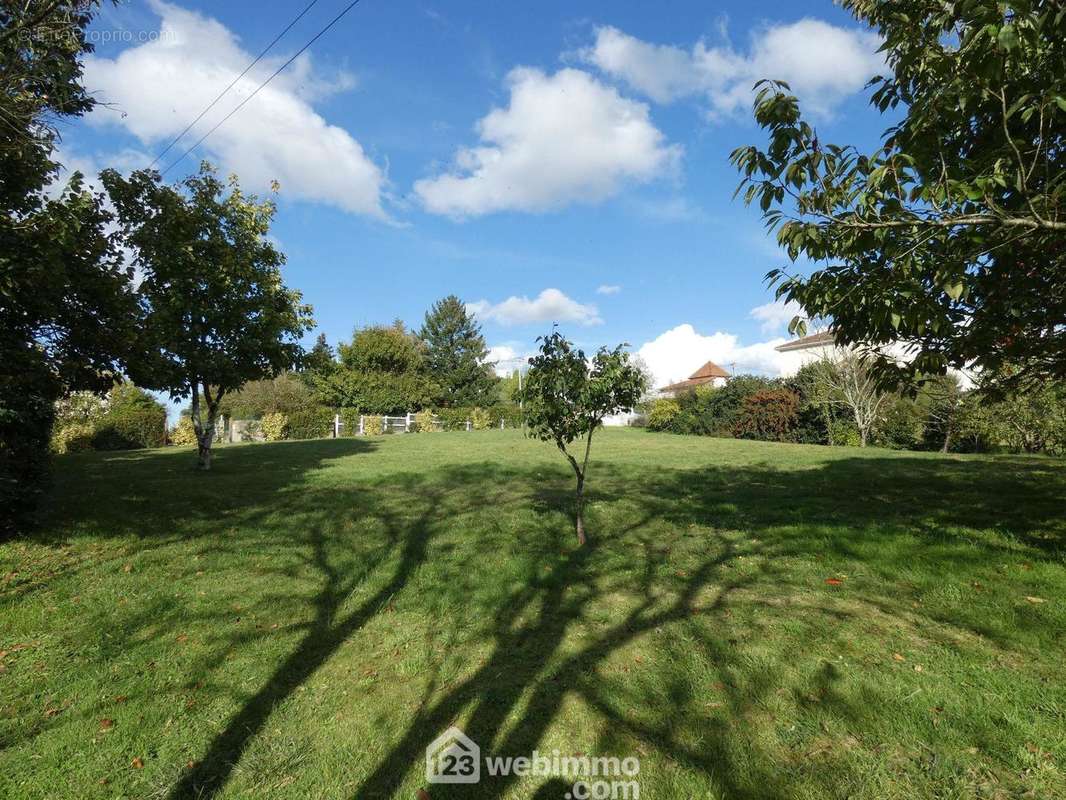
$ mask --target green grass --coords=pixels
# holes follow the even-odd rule
[[[188,449],[62,457],[45,522],[36,535],[0,546],[0,798],[413,797],[424,784],[424,747],[455,723],[491,754],[560,753],[640,757],[643,798],[1049,798],[1066,796],[1066,465],[1050,459],[962,457],[780,445],[616,431],[599,434],[590,471],[589,548],[575,549],[569,512],[572,475],[557,451],[513,432],[493,431],[220,447],[213,475],[196,475]],[[561,797],[564,786],[531,778],[489,781],[467,790],[430,787],[430,796]]]

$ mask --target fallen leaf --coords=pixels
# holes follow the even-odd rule
[[[923,667],[919,664],[914,666],[914,671],[919,673],[923,671]]]
[[[903,662],[906,660],[904,656],[902,654],[898,653],[893,653],[893,659],[898,662]]]
[[[140,757],[136,757],[131,761],[131,766],[136,769],[141,769],[145,766],[143,761]]]
[[[132,570],[132,563],[128,563],[124,565],[123,570],[126,573],[130,573]]]
[[[1029,603],[1034,604],[1041,604],[1047,602],[1046,599],[1034,596],[1026,596],[1025,598]]]
[[[101,730],[108,730],[112,728],[114,724],[113,720],[109,718],[104,718],[100,720],[100,726]]]
[[[418,800],[430,800],[430,796],[428,792],[422,788],[417,789],[417,796]]]
[[[177,637],[177,642],[182,643],[186,642],[188,640],[188,636],[186,634],[182,634]]]
[[[119,695],[114,698],[114,702],[121,704],[126,702],[128,698],[124,695]]]
[[[835,586],[843,584],[843,580],[836,578],[827,578],[825,581],[826,584]]]

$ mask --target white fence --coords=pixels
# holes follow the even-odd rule
[[[382,433],[408,433],[414,430],[416,421],[414,412],[401,416],[377,415],[360,415],[357,423],[352,423],[353,430],[349,432],[340,414],[335,413],[331,433],[333,438],[356,435],[366,435],[368,421],[374,419],[380,420]],[[263,441],[265,437],[258,420],[234,420],[221,416],[216,425],[216,442]],[[432,420],[434,430],[443,430],[444,424],[440,417],[433,415]],[[466,419],[464,426],[466,431],[473,431],[473,422]],[[505,429],[505,422],[501,418],[498,428]]]

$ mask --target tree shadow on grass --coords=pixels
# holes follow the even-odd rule
[[[433,739],[460,718],[466,733],[494,756],[529,755],[558,721],[567,698],[578,699],[599,716],[603,752],[621,753],[638,742],[700,776],[725,797],[786,798],[793,794],[795,773],[744,753],[762,747],[734,723],[757,713],[785,687],[811,718],[830,716],[855,729],[870,726],[879,712],[834,689],[839,677],[831,664],[802,679],[785,677],[784,667],[811,645],[802,638],[777,640],[770,664],[750,662],[734,618],[753,609],[752,635],[765,616],[793,613],[798,595],[811,589],[790,572],[789,560],[816,555],[868,565],[875,572],[897,563],[949,558],[956,567],[972,567],[1001,556],[1013,540],[1033,558],[1059,559],[1061,554],[1063,481],[1044,464],[1020,463],[1007,476],[991,476],[983,462],[860,458],[831,460],[811,470],[778,470],[773,465],[709,466],[683,471],[596,463],[589,497],[592,544],[580,550],[569,547],[570,482],[561,468],[545,480],[541,470],[478,464],[396,473],[355,485],[306,479],[333,459],[368,453],[360,440],[226,449],[219,453],[219,482],[194,487],[182,501],[159,497],[171,465],[149,455],[106,464],[137,468],[119,476],[118,496],[75,503],[64,511],[81,526],[64,536],[115,526],[123,536],[136,532],[128,516],[148,518],[152,524],[136,531],[145,548],[187,540],[206,552],[269,557],[280,586],[315,575],[307,600],[312,618],[299,626],[300,638],[170,787],[170,798],[213,797],[223,788],[272,713],[368,624],[402,598],[446,628],[452,623],[443,611],[464,604],[488,653],[451,682],[428,681],[410,723],[359,781],[353,797],[385,797],[400,787]],[[638,682],[622,661],[629,647],[657,641],[654,685]],[[249,643],[243,634],[219,633],[219,647],[189,670],[190,682],[209,679],[225,652]],[[515,783],[514,775],[469,787],[434,787],[433,796],[503,796]],[[876,589],[861,601],[901,620],[912,614],[907,598]],[[815,596],[799,612],[845,625],[855,611]],[[139,624],[150,638],[174,633],[147,614]],[[413,575],[433,565],[434,583],[411,589]],[[515,562],[505,581],[498,577],[500,558]],[[720,684],[715,704],[707,704],[707,685]],[[277,459],[272,470],[254,469],[264,458]],[[124,506],[120,524],[106,501]],[[940,619],[944,627],[965,628],[958,620]],[[975,533],[993,527],[1002,537]],[[81,482],[102,489],[92,475]],[[229,541],[227,530],[245,532]]]

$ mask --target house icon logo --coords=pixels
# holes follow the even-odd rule
[[[426,778],[428,783],[455,784],[471,784],[478,783],[480,779],[480,747],[458,728],[453,726],[432,742],[426,749]]]

